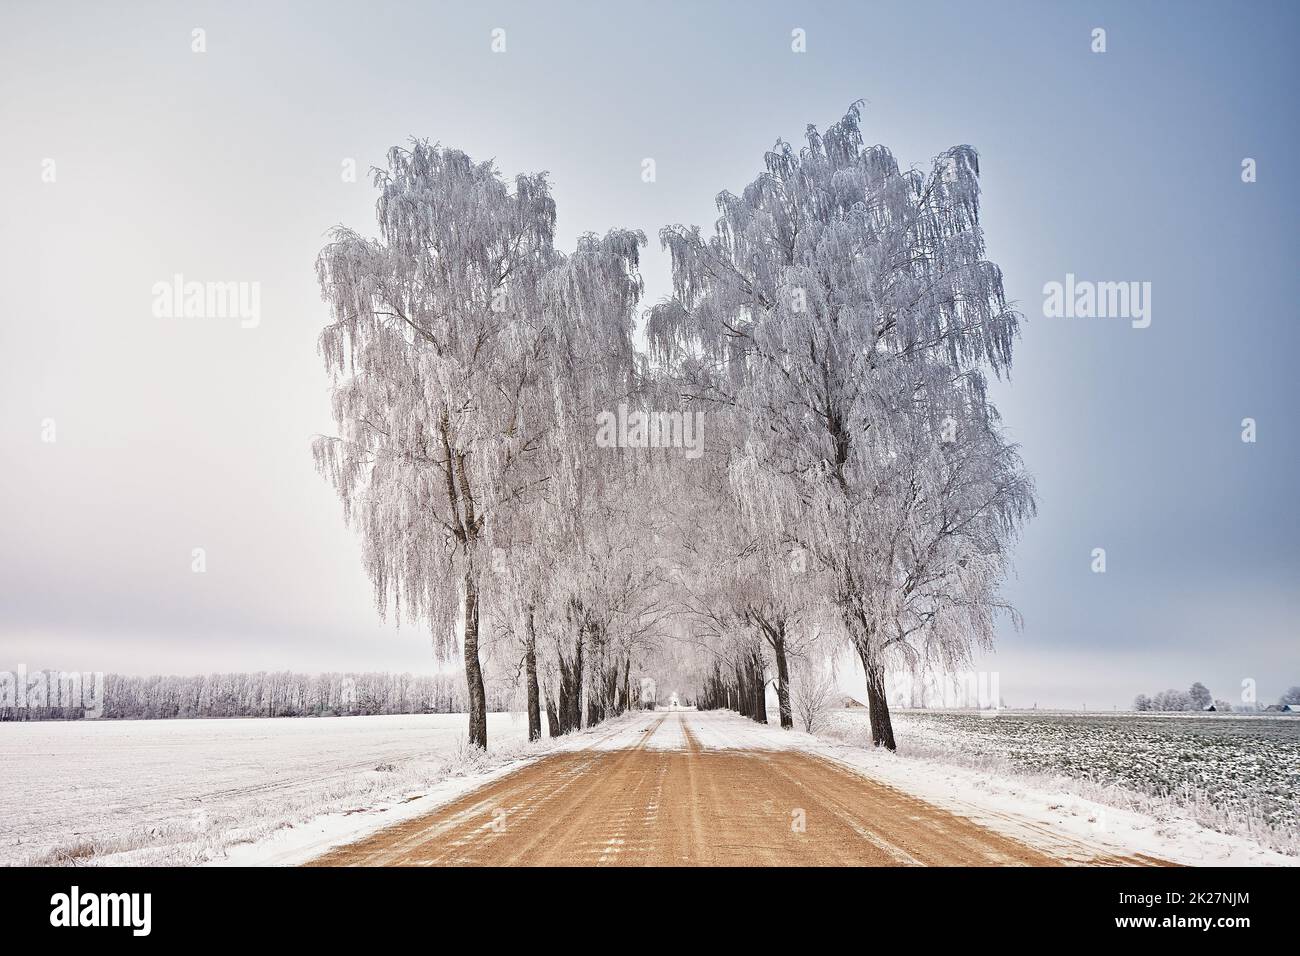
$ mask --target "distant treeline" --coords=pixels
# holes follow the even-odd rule
[[[1214,701],[1212,694],[1201,682],[1195,682],[1188,691],[1171,689],[1148,696],[1144,694],[1138,694],[1134,701],[1133,710],[1141,712],[1148,711],[1169,712],[1202,711],[1213,705],[1219,711],[1232,709],[1225,701]]]
[[[329,673],[313,675],[289,672],[262,672],[180,676],[150,676],[104,675],[98,717],[112,719],[218,718],[223,717],[294,717],[428,713],[465,713],[468,707],[464,680],[461,674],[429,675],[381,673]],[[85,706],[41,706],[47,699],[34,695],[21,706],[10,706],[12,698],[0,702],[0,721],[63,719],[78,719],[87,716]],[[489,710],[508,710],[514,701],[514,687],[504,684],[488,688]],[[55,704],[56,695],[51,691],[48,701]]]
[[[1234,705],[1223,699],[1215,699],[1204,684],[1196,682],[1186,691],[1171,689],[1151,695],[1140,694],[1135,698],[1133,706],[1134,711],[1175,712],[1213,710],[1217,712],[1233,712],[1282,711],[1288,706],[1300,705],[1300,687],[1291,687],[1282,695],[1277,704],[1241,703]]]

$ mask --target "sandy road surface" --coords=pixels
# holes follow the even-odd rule
[[[711,732],[710,714],[646,714],[623,732],[587,749],[551,755],[424,816],[381,831],[315,859],[314,865],[1055,865],[1058,859],[821,758],[796,750],[734,748],[701,744]]]

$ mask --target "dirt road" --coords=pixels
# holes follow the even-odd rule
[[[648,714],[612,745],[550,755],[427,815],[384,830],[318,858],[313,865],[1055,865],[1057,859],[817,756],[795,750],[713,749],[702,745],[694,723],[706,714]]]

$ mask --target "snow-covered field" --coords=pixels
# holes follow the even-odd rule
[[[982,771],[990,779],[1042,784],[1116,808],[1189,816],[1201,824],[1231,834],[1245,835],[1273,849],[1300,856],[1300,718],[1267,716],[1110,714],[1001,711],[995,716],[973,712],[896,712],[894,721],[900,756]],[[835,711],[824,734],[862,747],[869,740],[869,724],[865,710]]]
[[[489,714],[489,755],[467,755],[465,714],[278,719],[22,722],[0,724],[0,858],[0,865],[38,862],[193,863],[221,857],[226,849],[327,812],[370,808],[421,793],[452,778],[477,782],[478,774],[544,750],[546,745],[527,745],[527,722],[523,714]]]

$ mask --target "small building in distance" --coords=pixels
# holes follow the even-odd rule
[[[838,707],[845,709],[865,709],[865,705],[852,696],[844,695],[838,699]]]

